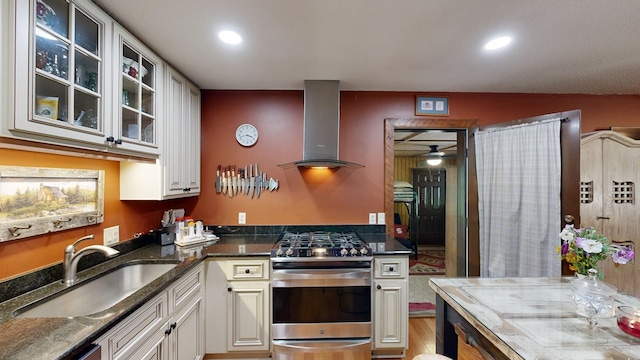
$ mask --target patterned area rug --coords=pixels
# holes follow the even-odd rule
[[[428,285],[429,279],[433,277],[442,277],[445,273],[445,253],[444,249],[419,249],[417,260],[410,258],[409,269],[409,317],[435,317],[435,293]]]
[[[417,276],[409,275],[409,317],[435,317],[435,300],[436,296],[434,291],[429,287],[428,282],[431,277],[441,277],[445,275],[427,276]]]
[[[445,275],[445,250],[418,250],[418,259],[410,258],[409,267],[409,275]]]

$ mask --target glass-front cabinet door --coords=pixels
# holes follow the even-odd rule
[[[117,91],[120,98],[114,102],[119,104],[116,109],[119,120],[119,133],[123,142],[136,146],[147,147],[151,149],[158,149],[158,123],[160,104],[158,104],[162,65],[159,57],[132,36],[125,30],[116,25],[116,40],[119,50],[119,65],[117,81]]]
[[[104,143],[106,134],[110,131],[110,124],[104,124],[110,110],[106,107],[109,91],[105,74],[108,58],[112,21],[91,3],[81,5],[65,0],[16,1],[16,69],[15,82],[16,96],[15,129],[54,137],[94,143]]]

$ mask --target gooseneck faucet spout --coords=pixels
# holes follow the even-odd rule
[[[64,275],[64,283],[68,286],[73,285],[77,277],[77,266],[81,257],[90,253],[99,252],[110,258],[115,256],[120,253],[113,248],[101,245],[90,245],[76,252],[76,248],[79,243],[83,241],[93,239],[95,235],[87,235],[77,240],[72,244],[66,247],[63,261]]]

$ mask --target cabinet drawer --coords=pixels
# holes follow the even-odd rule
[[[408,273],[408,257],[391,257],[387,258],[383,257],[374,257],[374,278],[405,278]]]
[[[192,294],[200,292],[203,287],[203,265],[200,264],[168,289],[169,303],[169,310],[172,311],[188,301]]]
[[[138,346],[163,323],[168,315],[166,293],[163,293],[153,299],[143,307],[136,311],[102,337],[99,341],[103,349],[103,354],[108,354],[106,359],[119,359],[129,352],[130,348]]]
[[[248,259],[246,260],[229,260],[227,263],[226,274],[228,280],[237,280],[248,279],[252,280],[259,279],[269,279],[269,260],[265,259]]]

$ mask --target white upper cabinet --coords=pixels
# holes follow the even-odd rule
[[[159,58],[124,31],[104,12],[88,0],[10,0],[5,4],[8,14],[7,19],[11,25],[3,50],[10,56],[6,67],[7,91],[12,97],[7,103],[7,121],[1,126],[3,136],[87,149],[147,157],[155,157],[159,154],[157,138],[158,79],[162,66]],[[125,62],[129,68],[124,72]]]
[[[120,162],[120,200],[161,200],[194,196],[198,196],[200,192],[200,166],[201,162],[200,149],[201,142],[200,131],[200,113],[201,99],[199,89],[171,67],[165,64],[164,69],[164,82],[163,115],[165,119],[161,138],[161,157],[154,163]]]
[[[115,74],[114,109],[115,128],[113,132],[114,142],[122,142],[116,146],[128,147],[133,150],[159,154],[159,121],[161,117],[160,92],[162,85],[162,60],[132,35],[120,26],[116,24],[114,28],[115,49],[117,49]]]

